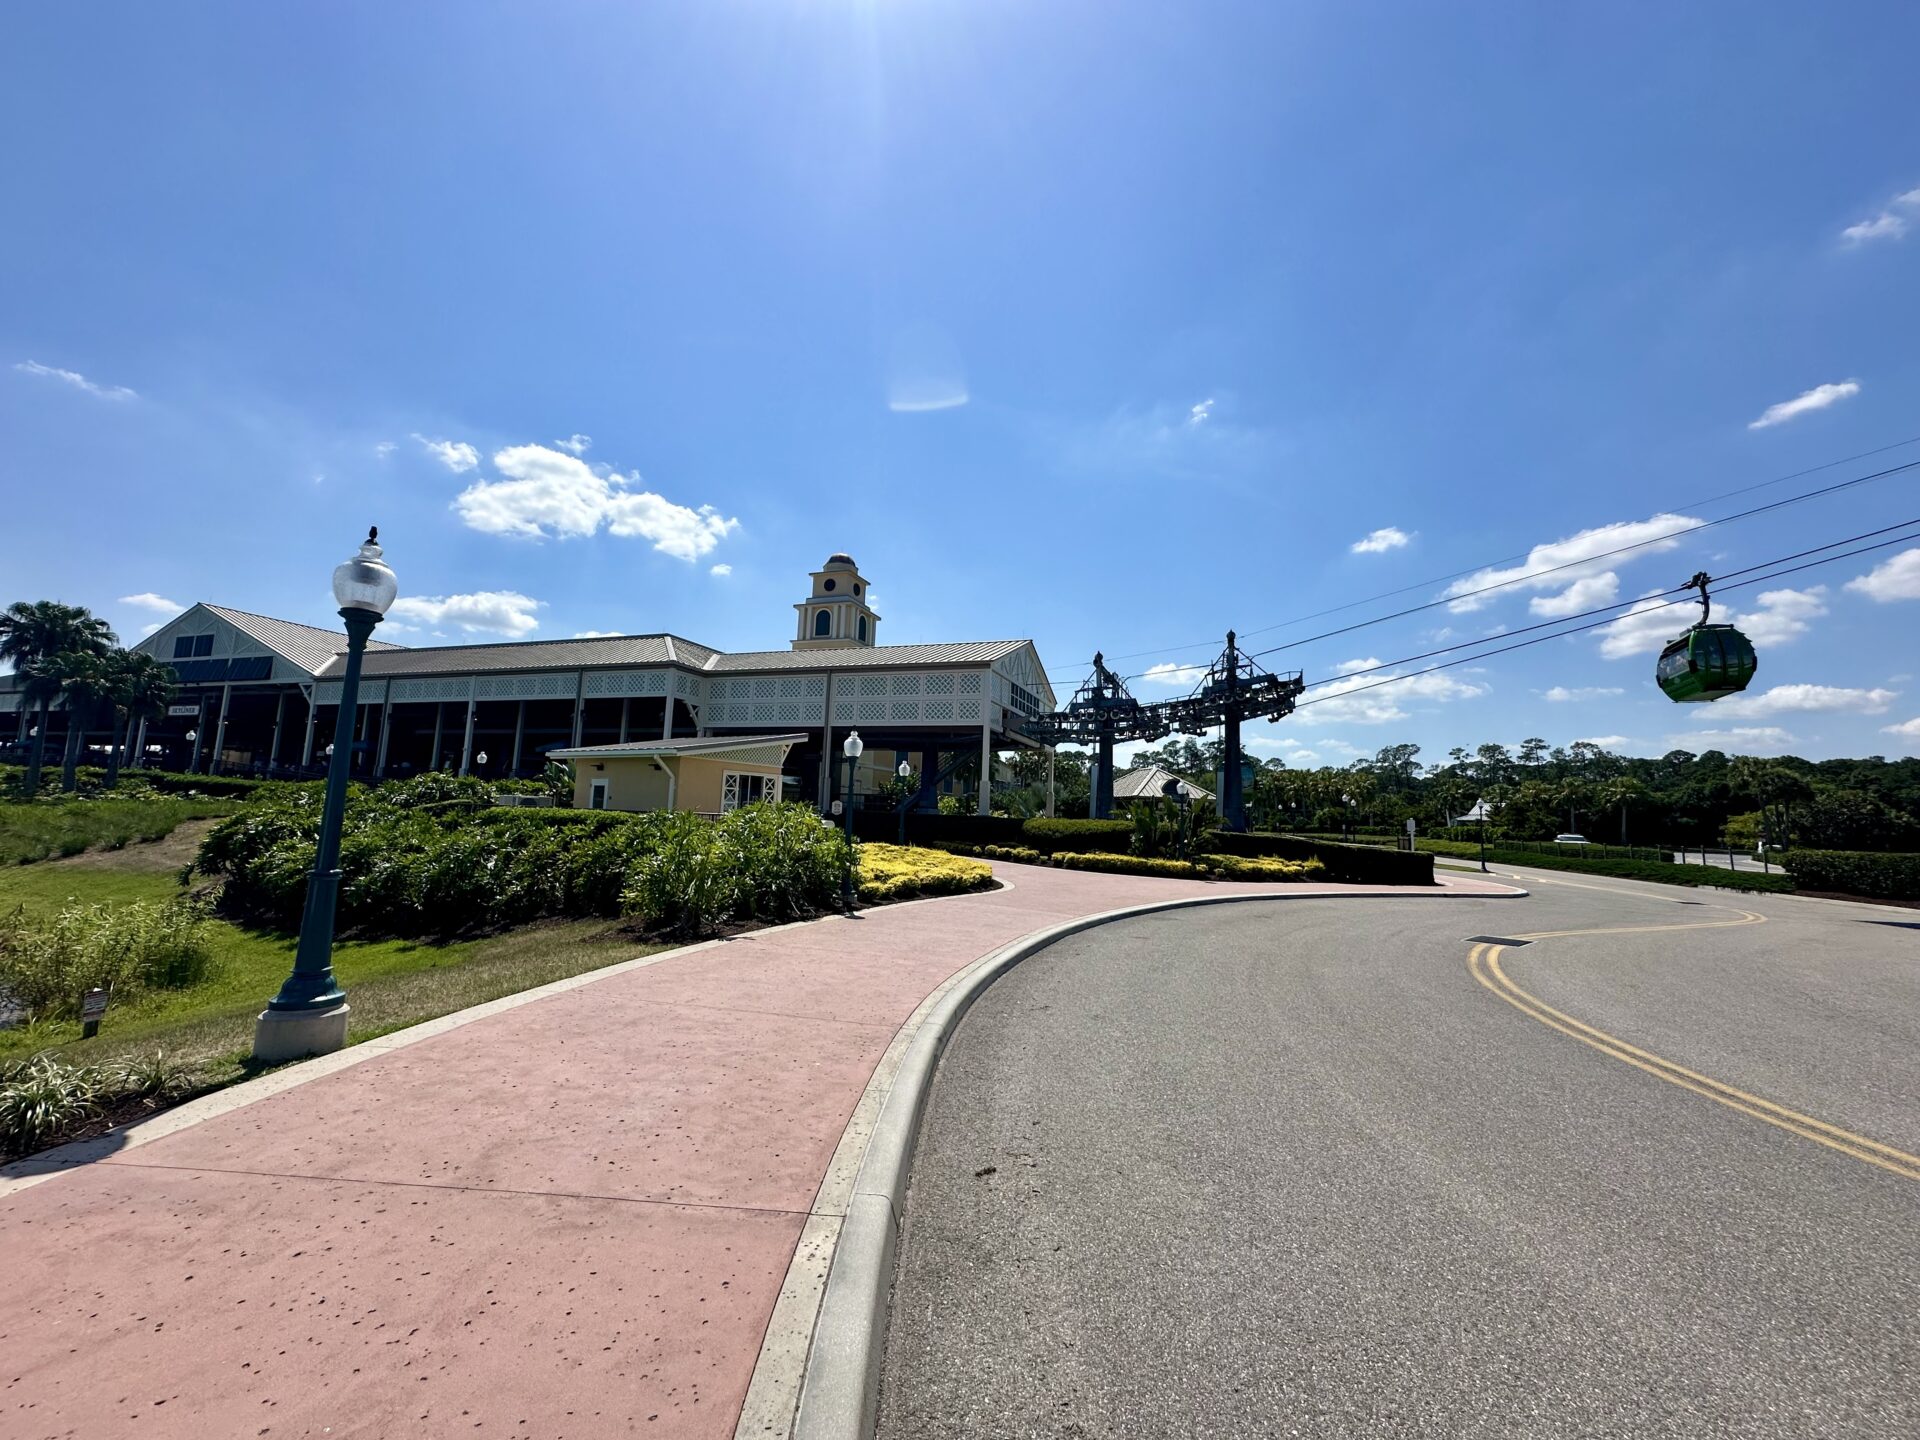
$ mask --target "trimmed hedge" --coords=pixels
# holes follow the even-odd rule
[[[1087,853],[1126,854],[1135,831],[1131,819],[1072,819],[1037,817],[1023,822],[1021,828],[1026,845],[1050,853]]]
[[[1000,816],[952,815],[915,811],[906,816],[906,837],[910,845],[933,845],[948,841],[975,844],[1017,845],[1022,843],[1022,820]],[[896,843],[900,833],[900,817],[893,809],[856,809],[853,819],[853,828],[858,839],[884,843]]]
[[[1790,893],[1795,887],[1793,879],[1784,874],[1768,874],[1648,861],[1593,859],[1545,855],[1488,848],[1488,862],[1695,887],[1705,886],[1757,892]]]
[[[1245,832],[1217,831],[1211,836],[1207,847],[1213,853],[1250,858],[1271,858],[1297,860],[1319,859],[1327,880],[1343,883],[1394,885],[1434,885],[1433,855],[1364,845],[1353,845],[1267,832]]]
[[[1872,898],[1896,900],[1920,900],[1920,854],[1806,850],[1788,851],[1783,863],[1801,889],[1847,893]]]
[[[934,848],[978,858],[1098,872],[1203,879],[1228,879],[1268,884],[1325,879],[1325,868],[1318,860],[1247,859],[1210,853],[1196,861],[1103,852],[1063,851],[1051,857],[1029,847],[974,846],[948,842]]]
[[[1094,872],[1173,878],[1210,879],[1210,873],[1203,865],[1176,859],[1144,857],[1103,852],[1064,852],[1057,856],[1055,862],[1059,867]]]
[[[912,898],[952,895],[994,887],[991,866],[944,851],[922,847],[903,847],[881,843],[869,843],[860,847],[858,865],[858,895],[867,904]]]

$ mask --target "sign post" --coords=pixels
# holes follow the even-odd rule
[[[83,1026],[82,1039],[90,1039],[97,1035],[108,1006],[109,993],[105,988],[94,987],[88,990],[83,997],[81,1012]]]

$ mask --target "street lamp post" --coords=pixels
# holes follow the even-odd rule
[[[198,773],[200,755],[199,732],[197,728],[190,728],[185,737],[192,747],[188,773]]]
[[[345,1044],[349,1007],[332,970],[331,956],[340,873],[338,866],[341,828],[353,746],[330,744],[324,809],[314,868],[311,874],[293,971],[256,1022],[254,1058],[271,1063],[336,1050]],[[369,637],[397,595],[397,580],[383,560],[375,527],[356,555],[334,570],[333,587],[348,638],[348,650],[335,733],[353,736],[362,661]]]
[[[852,866],[853,842],[853,807],[858,761],[865,748],[857,731],[850,731],[843,744],[842,749],[847,768],[846,782],[843,788],[842,810],[847,846],[847,856],[843,871],[842,897],[844,908],[851,913],[854,901]]]
[[[903,803],[898,807],[899,827],[899,845],[906,846],[906,816],[911,800]],[[911,779],[913,772],[909,762],[902,758],[896,768],[896,775],[903,783]]]
[[[475,754],[475,762],[483,776],[488,759],[488,754],[483,750]]]

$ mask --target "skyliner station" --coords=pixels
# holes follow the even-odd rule
[[[731,654],[669,633],[417,648],[371,640],[364,658],[352,770],[362,779],[402,777],[435,769],[488,777],[537,776],[551,751],[607,746],[659,749],[663,740],[787,741],[781,798],[820,804],[845,788],[841,743],[856,729],[865,745],[857,791],[870,794],[904,760],[927,792],[958,757],[978,755],[988,775],[995,751],[1038,744],[1021,733],[1021,722],[1053,711],[1056,699],[1030,639],[881,646],[866,582],[850,555],[835,553],[814,573],[786,649]],[[336,743],[345,634],[200,602],[133,646],[172,666],[180,687],[165,719],[146,722],[130,753],[151,768],[240,775],[313,773]],[[24,741],[38,715],[23,705],[18,675],[0,676],[0,709]],[[51,714],[47,754],[60,755],[66,718],[57,706]],[[98,750],[115,739],[104,728],[85,737]]]

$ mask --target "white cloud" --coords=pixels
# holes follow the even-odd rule
[[[717,577],[731,576],[733,566],[727,563],[719,563],[710,566],[710,574]]]
[[[575,639],[606,638],[613,638],[621,635],[625,632],[612,632],[593,630],[588,630],[574,633],[570,638]]]
[[[1543,692],[1543,698],[1549,702],[1556,703],[1579,702],[1598,698],[1619,696],[1624,693],[1623,687],[1582,687],[1570,688],[1562,686],[1554,686]]]
[[[1653,592],[1639,600],[1617,620],[1598,629],[1600,654],[1607,659],[1621,659],[1657,651],[1684,632],[1696,619],[1689,600],[1674,605]],[[1738,626],[1757,647],[1786,644],[1808,631],[1811,620],[1827,613],[1824,585],[1802,590],[1784,589],[1760,593],[1753,611],[1717,613],[1715,621]]]
[[[1825,602],[1826,586],[1816,586],[1803,590],[1786,589],[1763,592],[1757,596],[1757,609],[1731,614],[1729,622],[1739,627],[1756,646],[1781,645],[1797,638],[1808,631],[1810,621],[1827,613]]]
[[[1875,601],[1883,603],[1906,599],[1920,599],[1920,547],[1901,552],[1877,566],[1871,572],[1848,582],[1845,589],[1866,595]]]
[[[1653,554],[1674,548],[1679,534],[1703,524],[1701,520],[1672,513],[1659,513],[1644,521],[1620,522],[1585,530],[1556,541],[1534,546],[1524,562],[1512,567],[1484,569],[1454,582],[1442,595],[1453,599],[1449,609],[1459,612],[1478,610],[1493,602],[1494,595],[1470,593],[1496,586],[1512,586],[1535,590],[1564,589],[1579,579],[1604,573],[1606,566],[1581,564],[1629,546],[1641,546],[1641,554]]]
[[[1898,239],[1908,231],[1908,221],[1896,211],[1920,209],[1920,187],[1895,197],[1890,206],[1871,217],[1847,227],[1842,232],[1842,240],[1852,246],[1882,239]]]
[[[1899,238],[1905,234],[1907,227],[1906,221],[1898,215],[1883,211],[1875,216],[1845,228],[1842,232],[1842,238],[1849,243],[1858,244],[1877,239]]]
[[[582,455],[592,446],[592,436],[576,432],[567,439],[554,441],[555,448],[567,451],[577,457]]]
[[[1849,379],[1841,382],[1820,384],[1787,401],[1777,403],[1768,407],[1759,418],[1749,423],[1748,428],[1756,430],[1777,425],[1809,413],[1827,408],[1840,401],[1857,395],[1862,387],[1858,381]]]
[[[1395,527],[1390,526],[1377,529],[1350,545],[1350,553],[1361,554],[1382,553],[1409,545],[1412,535]]]
[[[138,594],[119,597],[117,603],[158,612],[169,617],[176,615],[187,608],[175,601],[152,592],[143,592]]]
[[[1667,742],[1671,747],[1698,752],[1702,747],[1745,753],[1779,750],[1795,742],[1795,737],[1780,727],[1767,726],[1701,730],[1690,734],[1670,735]]]
[[[412,622],[422,625],[449,625],[470,634],[487,633],[521,639],[539,627],[533,612],[544,606],[543,602],[513,591],[484,591],[467,594],[433,597],[409,596],[394,601],[389,613],[403,622]]]
[[[1205,667],[1190,665],[1179,665],[1172,662],[1164,662],[1150,667],[1138,678],[1145,683],[1173,687],[1189,688],[1198,683],[1206,673]]]
[[[711,505],[690,509],[652,492],[627,489],[639,477],[598,473],[578,458],[534,444],[504,448],[493,456],[493,465],[505,479],[480,479],[457,497],[453,505],[469,527],[491,534],[564,538],[592,535],[603,525],[615,536],[647,538],[656,550],[687,562],[703,557],[740,524],[736,519],[722,517]]]
[[[388,458],[397,448],[396,442],[383,440],[376,443],[373,448],[376,457],[383,460]]]
[[[654,492],[621,492],[612,496],[607,509],[607,528],[614,536],[643,538],[652,542],[655,550],[691,562],[710,552],[739,522],[735,519],[722,518],[710,505],[696,510],[671,502]]]
[[[1734,696],[1714,703],[1709,718],[1760,719],[1795,713],[1826,713],[1835,712],[1866,715],[1884,714],[1898,692],[1881,688],[1865,689],[1795,683],[1775,686],[1765,691]]]
[[[1529,613],[1544,618],[1556,618],[1579,614],[1609,605],[1617,598],[1620,582],[1617,572],[1610,570],[1578,579],[1556,594],[1530,598]]]
[[[77,372],[47,365],[31,360],[15,363],[13,368],[21,373],[58,380],[99,398],[114,401],[138,399],[136,391],[124,386],[100,384]]]
[[[138,638],[143,639],[148,637],[157,632],[162,626],[163,622],[153,622],[142,627]]]
[[[1891,734],[1900,737],[1920,750],[1920,716],[1912,719],[1883,727],[1883,733]]]
[[[1594,745],[1607,750],[1613,750],[1632,743],[1630,737],[1619,735],[1606,735],[1604,736],[1581,737],[1573,742],[1577,744],[1581,743]]]
[[[1197,425],[1204,424],[1209,418],[1216,402],[1210,397],[1191,406],[1189,411],[1188,424]]]
[[[1473,698],[1487,693],[1487,686],[1439,672],[1408,675],[1401,671],[1372,674],[1351,673],[1379,664],[1372,660],[1346,662],[1338,668],[1344,677],[1308,688],[1295,718],[1298,723],[1311,726],[1345,723],[1373,725],[1407,719],[1409,712],[1399,707],[1400,700],[1422,700],[1442,703]],[[1322,742],[1323,747],[1330,747],[1332,742]],[[1383,686],[1390,679],[1397,683]]]
[[[461,441],[431,440],[415,432],[412,437],[435,459],[450,471],[457,474],[476,469],[480,462],[479,454],[473,445]]]

